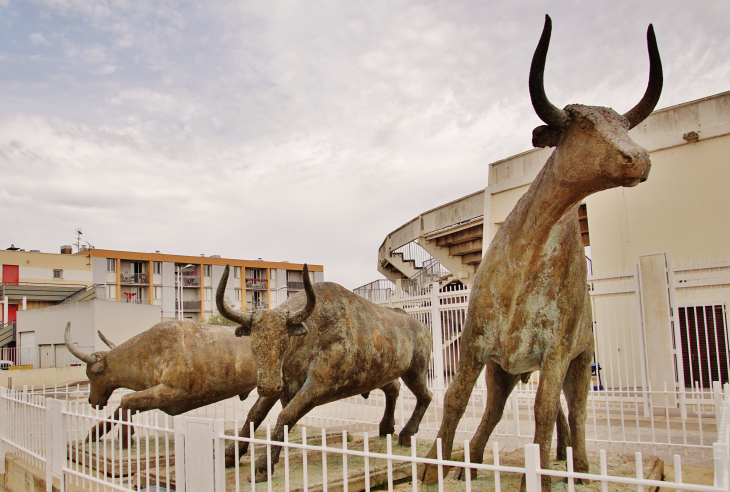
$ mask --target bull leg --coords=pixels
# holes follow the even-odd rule
[[[542,468],[549,468],[550,462],[550,449],[553,431],[558,413],[558,406],[561,388],[565,379],[568,363],[554,353],[545,356],[541,370],[541,374],[535,401],[535,408],[534,413],[536,425],[534,443],[540,445],[540,464]],[[551,477],[542,475],[542,492],[551,492]],[[520,492],[526,492],[526,481],[523,475]]]
[[[474,353],[467,353],[462,355],[456,375],[445,394],[444,402],[443,419],[437,437],[442,439],[442,455],[444,460],[450,460],[455,432],[459,422],[465,411],[470,395],[484,365]],[[427,483],[433,483],[438,480],[437,467],[432,465],[421,465],[418,472],[420,479]],[[426,458],[437,459],[437,445],[435,441]],[[461,346],[468,348],[477,345],[464,342],[463,334]],[[444,467],[444,475],[448,473],[448,467]]]
[[[402,446],[410,447],[411,443],[411,436],[417,433],[423,417],[432,399],[432,394],[427,385],[427,365],[424,365],[423,370],[411,372],[402,376],[404,382],[417,398],[417,403],[411,416],[405,427],[400,432],[398,444]]]
[[[475,463],[482,463],[484,451],[489,438],[494,429],[502,417],[506,402],[521,376],[519,375],[512,375],[503,370],[501,366],[491,361],[486,364],[485,378],[487,387],[487,401],[486,408],[478,428],[470,443],[470,462]],[[457,474],[458,479],[465,479],[465,468],[459,468]],[[471,478],[475,479],[477,474],[475,469],[471,469]]]
[[[276,397],[259,397],[248,413],[247,418],[239,433],[239,437],[250,437],[250,423],[254,422],[254,431],[258,428],[263,420],[279,399]],[[231,467],[235,465],[235,448],[236,442],[233,442],[227,447],[225,455],[225,467]],[[249,442],[238,441],[239,449],[239,458],[247,452]]]
[[[119,419],[121,421],[126,421],[128,415],[134,415],[140,412],[156,409],[160,409],[164,411],[171,406],[185,398],[186,394],[178,390],[170,388],[164,385],[159,385],[148,389],[128,394],[122,397],[121,404],[117,411],[121,412]],[[126,425],[122,425],[120,441],[121,449],[127,449],[128,445],[128,433],[133,434],[134,430],[131,425],[131,421]]]
[[[284,426],[289,426],[290,430],[305,415],[322,401],[326,401],[326,395],[336,389],[326,387],[320,383],[319,385],[315,384],[306,384],[280,413],[271,437],[271,441],[283,441]],[[267,462],[267,454],[263,453],[257,459],[255,465],[255,482],[262,482],[268,480]],[[271,466],[273,474],[274,467],[278,462],[280,453],[282,448],[279,446],[272,446],[271,453]],[[319,386],[319,391],[313,390],[313,386]]]
[[[567,447],[570,446],[571,436],[569,425],[559,400],[557,409],[558,413],[557,420],[557,449],[556,460],[567,460]]]
[[[394,416],[400,389],[400,383],[397,379],[380,388],[385,393],[386,403],[384,414],[379,427],[379,437],[385,437],[394,433],[395,427],[395,418]]]
[[[98,422],[91,430],[85,441],[88,442],[92,441],[96,441],[108,432],[110,431],[113,426],[113,422]],[[119,419],[118,415],[122,406],[118,406],[111,415],[117,415],[116,419]]]
[[[563,390],[567,398],[569,414],[570,439],[574,455],[574,468],[576,472],[585,473],[589,472],[585,443],[585,426],[587,414],[587,402],[591,380],[591,368],[592,348],[581,354],[571,362],[563,386]]]

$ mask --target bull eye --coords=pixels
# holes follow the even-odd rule
[[[579,125],[579,129],[582,131],[584,131],[588,130],[589,126],[588,122],[584,120],[582,120]]]

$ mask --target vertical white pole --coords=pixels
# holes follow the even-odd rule
[[[23,296],[22,301],[22,309],[23,311],[27,310],[27,297],[25,296]]]
[[[540,476],[538,472],[538,469],[540,465],[540,449],[538,444],[533,443],[525,445],[525,467],[526,489],[529,492],[536,492],[541,490]]]
[[[185,417],[179,416],[173,417],[175,457],[175,470],[176,490],[180,492],[185,492],[185,487],[187,479],[185,456]],[[129,448],[129,468],[131,471],[131,445]],[[131,427],[131,416],[128,414],[128,421]],[[131,436],[131,428],[130,430],[129,436]]]
[[[214,472],[215,480],[215,492],[225,492],[226,488],[225,445],[224,437],[225,435],[225,422],[222,420],[216,420],[214,423],[214,431],[213,435],[214,443],[214,464],[215,468]]]
[[[0,387],[0,474],[6,474],[5,463],[6,448],[4,440],[7,436],[8,417],[7,414],[6,399],[9,388]],[[48,456],[48,440],[46,440],[46,456]],[[48,430],[48,423],[46,427]]]
[[[8,319],[9,315],[8,310],[9,301],[8,300],[8,296],[4,296],[3,307],[3,323],[8,323]]]
[[[440,287],[438,282],[434,282],[431,291],[431,299],[432,343],[433,347],[432,351],[432,355],[434,359],[434,366],[435,376],[434,381],[436,401],[442,403],[445,386],[444,373],[443,348],[443,341],[439,305],[439,289]]]

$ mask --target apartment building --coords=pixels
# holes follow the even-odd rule
[[[18,334],[15,329],[18,311],[55,305],[72,296],[80,300],[93,297],[91,263],[87,257],[71,255],[71,246],[62,246],[61,251],[66,254],[43,253],[37,250],[27,251],[12,246],[0,252],[0,300],[2,304],[0,324],[0,347],[8,346],[14,347],[17,342],[30,346],[36,344],[32,334]]]
[[[302,264],[222,258],[218,256],[190,256],[94,249],[85,249],[73,256],[87,258],[92,267],[92,282],[97,288],[97,298],[103,297],[111,301],[156,305],[161,306],[163,319],[183,318],[202,322],[215,312],[215,292],[226,264],[231,265],[231,273],[226,290],[227,301],[235,308],[248,310],[273,308],[281,304],[290,296],[303,289]],[[311,281],[315,283],[324,281],[323,265],[308,265]]]

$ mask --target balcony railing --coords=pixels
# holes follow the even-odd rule
[[[268,303],[263,301],[259,301],[257,302],[247,302],[247,307],[249,310],[268,309]]]
[[[183,311],[196,311],[196,312],[201,310],[201,301],[183,301]],[[175,305],[175,309],[179,311],[179,301],[176,301]]]
[[[267,280],[255,279],[246,279],[246,288],[248,289],[263,290],[267,290],[267,284],[268,284]]]
[[[120,274],[120,280],[121,284],[145,284],[145,285],[149,284],[149,274],[143,273],[135,273],[133,274]]]
[[[185,287],[200,287],[200,278],[196,276],[187,276],[183,275],[181,281],[182,279],[182,286]],[[176,279],[176,283],[177,285],[177,281]]]
[[[149,304],[149,299],[147,299],[132,297],[131,299],[127,299],[126,296],[119,302],[127,303],[140,304]]]
[[[304,282],[302,281],[288,281],[287,284],[287,289],[290,290],[303,290],[304,288]]]

